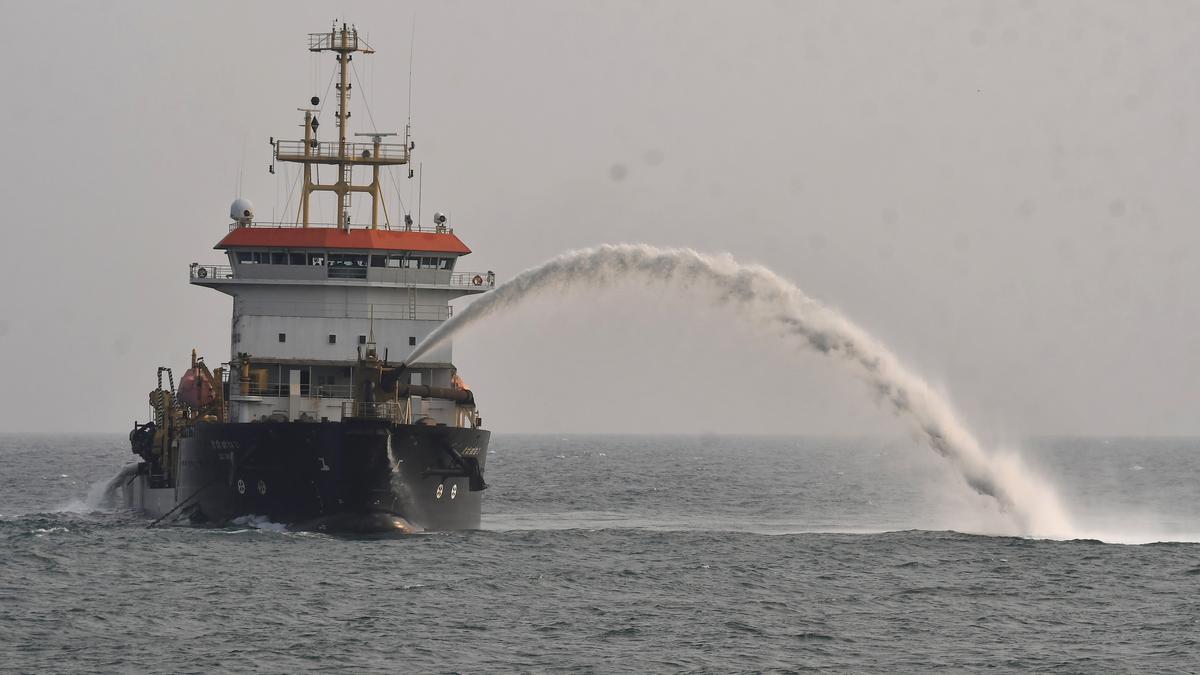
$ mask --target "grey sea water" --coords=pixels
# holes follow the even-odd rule
[[[926,671],[1200,672],[1200,453],[1200,439],[1051,439],[1024,444],[1025,461],[1054,483],[1076,522],[1077,539],[1049,540],[1010,536],[1010,523],[929,451],[905,440],[735,437],[526,436],[494,435],[483,531],[358,539],[285,532],[265,521],[229,529],[145,528],[146,520],[119,511],[96,510],[87,495],[130,458],[122,436],[0,436],[0,670],[7,672],[583,672]]]

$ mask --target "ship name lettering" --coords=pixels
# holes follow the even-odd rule
[[[238,441],[230,440],[217,440],[215,439],[210,441],[211,449],[220,450],[236,450],[240,449]]]

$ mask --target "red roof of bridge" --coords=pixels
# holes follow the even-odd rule
[[[230,231],[214,248],[221,249],[248,247],[275,248],[305,248],[409,251],[463,254],[470,254],[470,249],[453,233],[420,232],[359,228],[347,231],[331,227],[299,227],[279,228],[239,227]]]

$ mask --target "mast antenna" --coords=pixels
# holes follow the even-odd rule
[[[415,55],[415,16],[414,14],[411,28],[410,43],[410,48],[409,71],[408,76],[407,125],[411,128],[412,114],[412,96],[413,74],[413,67]]]
[[[241,159],[238,175],[237,196],[240,199],[243,195],[243,179],[246,156],[247,139],[245,133],[243,133]]]

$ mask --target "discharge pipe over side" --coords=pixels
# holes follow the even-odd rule
[[[418,397],[450,400],[462,404],[474,404],[473,393],[467,389],[398,383],[395,390],[397,397],[414,396]]]
[[[439,387],[427,385],[407,384],[399,380],[407,367],[406,363],[402,362],[394,367],[385,369],[380,378],[380,387],[384,390],[393,392],[397,398],[409,396],[449,400],[461,404],[475,404],[472,391],[461,387]]]

